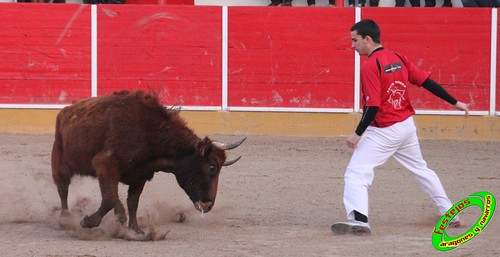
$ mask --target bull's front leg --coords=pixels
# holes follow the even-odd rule
[[[144,232],[139,228],[137,220],[137,212],[139,201],[140,196],[143,190],[145,184],[145,180],[135,185],[130,185],[128,191],[127,203],[129,216],[129,228],[140,234],[144,234]]]
[[[101,222],[103,217],[112,209],[118,204],[122,205],[121,204],[118,197],[118,176],[119,178],[118,169],[116,163],[113,159],[111,159],[110,155],[105,153],[100,153],[93,159],[92,163],[94,168],[95,168],[100,187],[102,198],[101,206],[96,212],[89,216],[85,216],[80,223],[81,227],[90,228],[99,226]],[[122,207],[123,210],[123,204]]]

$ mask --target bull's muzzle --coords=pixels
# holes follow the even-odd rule
[[[209,201],[209,202],[196,201],[194,204],[195,208],[202,213],[204,213],[208,212],[212,209],[213,205],[213,202]]]

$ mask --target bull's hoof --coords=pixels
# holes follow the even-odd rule
[[[132,230],[139,235],[145,235],[145,232],[143,231],[138,227],[130,227],[128,228]]]
[[[80,222],[80,226],[84,228],[89,228],[91,227],[87,224],[89,223],[88,221],[89,217],[87,216],[85,216]]]
[[[60,214],[60,217],[65,218],[67,218],[71,216],[70,212],[67,210],[62,210]]]
[[[88,216],[85,216],[80,222],[81,227],[86,228],[91,228],[99,226],[100,222],[95,220],[95,218],[92,218]]]

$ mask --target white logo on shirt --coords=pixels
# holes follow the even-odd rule
[[[392,105],[394,109],[401,109],[402,107],[402,103],[405,99],[406,86],[403,82],[399,81],[394,81],[388,88],[386,92],[390,95],[389,96],[388,102]]]

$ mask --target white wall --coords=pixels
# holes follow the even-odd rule
[[[195,5],[211,5],[234,6],[264,6],[269,4],[272,0],[195,0]],[[395,0],[380,0],[379,6],[384,7],[390,7],[395,6]],[[293,0],[292,3],[293,6],[307,6],[307,0]],[[328,6],[328,0],[316,0],[316,6]],[[461,0],[452,0],[453,7],[463,7]],[[436,7],[441,7],[443,3],[443,0],[436,0]],[[406,0],[406,6],[410,6],[409,0]],[[424,0],[421,0],[421,6],[424,6],[425,4]],[[344,1],[344,6],[347,6],[347,0]],[[369,0],[366,1],[369,2]]]

